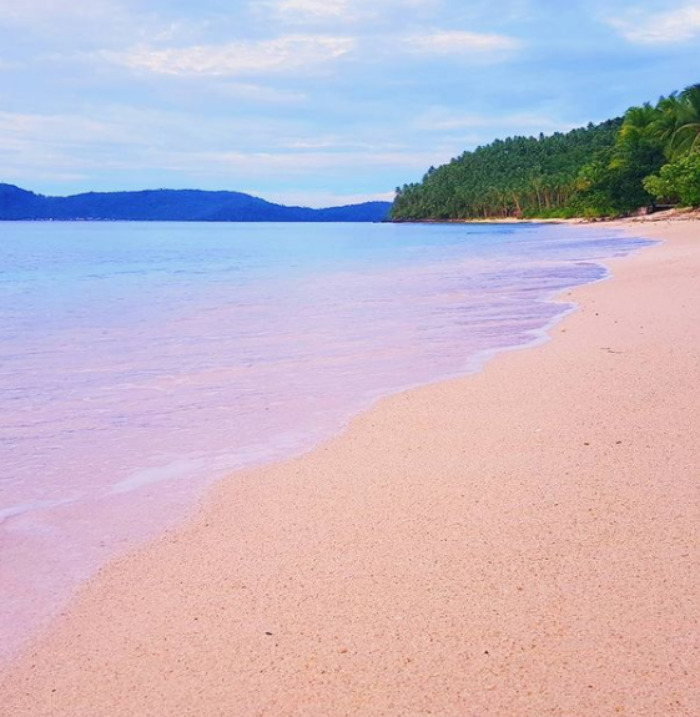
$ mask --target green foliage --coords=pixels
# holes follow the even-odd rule
[[[700,83],[687,88],[679,94],[674,93],[667,98],[662,98],[657,105],[657,115],[652,124],[653,130],[664,144],[666,156],[671,160],[683,156],[700,147]]]
[[[622,121],[613,119],[600,125],[577,129],[565,134],[557,133],[549,137],[517,137],[499,140],[454,159],[448,164],[427,173],[421,183],[406,185],[398,190],[392,213],[394,220],[437,219],[470,219],[518,216],[573,216],[572,201],[579,188],[579,173],[591,156],[612,146]]]
[[[691,206],[700,205],[700,149],[681,156],[664,165],[658,175],[651,175],[644,180],[644,188],[662,202],[680,203],[685,206]]]
[[[641,107],[630,108],[626,113],[612,146],[601,152],[582,168],[580,175],[581,180],[581,190],[574,203],[582,216],[601,216],[623,214],[653,203],[653,198],[643,186],[643,179],[651,173],[659,170],[665,160],[663,143],[652,129],[658,111],[650,105],[646,104]]]
[[[391,216],[396,221],[522,217],[529,218],[620,215],[654,203],[654,197],[673,197],[687,203],[694,196],[695,160],[681,161],[700,148],[700,84],[660,100],[655,107],[648,103],[628,110],[623,118],[547,137],[516,137],[500,140],[461,155],[442,167],[430,169],[420,182],[398,188]],[[664,173],[663,167],[669,160],[673,167]],[[658,181],[646,182],[649,176],[657,177]]]

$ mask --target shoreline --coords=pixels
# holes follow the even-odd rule
[[[613,267],[613,280],[565,291],[580,307],[551,330],[553,340],[525,350],[498,354],[480,373],[418,388],[385,399],[352,421],[347,431],[300,458],[247,471],[221,483],[194,519],[105,569],[80,594],[51,633],[11,666],[0,695],[13,714],[415,714],[429,711],[456,714],[631,713],[692,714],[697,648],[691,641],[693,586],[688,539],[697,518],[691,476],[697,469],[697,396],[687,396],[700,343],[691,315],[699,294],[691,282],[700,266],[700,224],[622,224],[635,232],[671,242],[603,263]],[[657,265],[673,268],[684,281],[670,286]],[[644,325],[660,340],[648,341],[635,312],[644,311]],[[645,359],[627,362],[619,356],[636,352]],[[669,474],[668,464],[684,478],[678,485]]]
[[[432,261],[429,250],[412,270],[398,268],[397,285],[385,273],[363,278],[353,270],[344,280],[355,285],[357,290],[343,300],[353,312],[373,303],[370,294],[393,294],[393,301],[382,302],[365,314],[371,323],[333,327],[333,309],[325,311],[322,305],[308,313],[317,315],[312,327],[289,334],[288,352],[304,354],[303,344],[313,353],[313,340],[304,334],[331,330],[326,344],[330,353],[337,355],[336,373],[342,374],[338,380],[327,380],[328,365],[317,374],[305,371],[304,360],[291,377],[299,389],[287,391],[288,381],[280,382],[273,391],[264,379],[252,405],[240,391],[246,381],[239,373],[231,384],[225,378],[236,374],[237,345],[225,346],[225,334],[208,355],[213,363],[222,364],[221,381],[211,383],[208,393],[221,409],[238,405],[235,413],[251,416],[245,423],[253,430],[271,421],[271,413],[277,412],[277,421],[282,418],[280,407],[291,407],[286,426],[294,431],[291,440],[283,425],[273,433],[268,432],[265,441],[254,441],[254,451],[247,453],[236,430],[223,430],[217,412],[186,417],[197,401],[191,402],[183,395],[179,411],[173,413],[173,425],[185,427],[185,434],[145,429],[124,434],[123,430],[110,431],[93,412],[94,429],[106,431],[99,452],[84,446],[75,471],[58,456],[56,461],[36,460],[38,475],[27,472],[19,482],[46,488],[62,483],[61,474],[86,487],[82,499],[59,492],[52,507],[26,505],[20,495],[10,500],[12,488],[3,501],[6,511],[0,510],[0,521],[9,514],[9,522],[3,524],[2,561],[7,567],[0,575],[0,592],[8,595],[0,611],[0,672],[19,654],[25,646],[51,626],[53,620],[70,602],[71,593],[111,560],[136,550],[169,527],[183,523],[214,482],[235,472],[301,455],[328,438],[341,433],[351,418],[371,408],[379,398],[420,386],[473,373],[496,353],[538,343],[548,338],[549,328],[573,308],[551,301],[561,290],[602,278],[607,271],[594,259],[628,252],[641,242],[626,238],[617,230],[603,233],[579,228],[552,229],[543,225],[536,232],[539,254],[547,263],[571,252],[558,246],[569,247],[568,234],[576,245],[580,239],[591,247],[578,255],[583,262],[580,272],[570,260],[565,260],[568,279],[546,271],[545,284],[525,280],[537,294],[528,296],[524,330],[514,315],[523,316],[523,306],[512,305],[513,313],[498,311],[509,327],[510,340],[502,342],[500,320],[492,340],[481,335],[481,331],[460,330],[461,319],[451,320],[448,313],[436,312],[438,302],[446,309],[455,302],[469,304],[468,324],[474,324],[474,311],[482,301],[478,291],[468,298],[472,270],[464,264],[455,277],[456,294],[448,290],[449,276]],[[360,237],[355,230],[339,229],[344,235],[368,244],[367,231],[375,236],[404,244],[403,254],[416,235],[444,234],[445,228],[388,226],[363,229]],[[150,438],[172,444],[173,460],[159,460],[138,452]],[[110,332],[112,348],[123,356],[122,363],[138,349],[129,332],[121,336]],[[169,367],[161,364],[159,372],[163,377],[178,371],[187,376],[200,374],[198,364],[185,361]],[[423,327],[440,338],[441,354],[430,357],[434,341],[406,341],[411,332],[423,333]],[[509,251],[508,262],[516,273],[531,264],[540,265],[532,253],[518,254],[522,262]],[[181,349],[197,344],[185,337],[192,331],[204,339],[216,326],[205,329],[206,312],[196,327],[186,328]],[[268,320],[279,329],[265,332],[284,342],[283,309],[276,309]],[[190,460],[194,447],[218,430],[222,439],[208,450]],[[469,237],[475,233],[487,237],[491,230],[466,226],[447,228],[447,234]],[[432,283],[434,266],[438,271],[439,287],[427,303],[422,300],[427,281]],[[47,357],[46,372],[34,373],[37,384],[45,381],[53,371],[51,359]],[[306,419],[321,402],[329,409],[321,420]],[[326,287],[324,296],[317,293],[318,299],[330,299],[327,306],[333,306],[338,288]],[[218,470],[215,459],[217,451],[231,457],[231,464]],[[361,347],[374,343],[379,353],[376,363]],[[304,306],[290,318],[298,326],[304,324]],[[32,440],[33,452],[43,453],[41,433]],[[63,442],[65,456],[76,452],[71,447],[72,433]],[[189,300],[175,313],[188,314],[196,305]],[[360,355],[342,348],[359,339]],[[74,233],[66,227],[52,227],[65,239]],[[149,407],[156,412],[164,407],[158,394]],[[483,298],[490,304],[489,295],[499,304],[501,297],[490,289]],[[190,233],[180,225],[171,225],[167,232]],[[134,426],[141,418],[131,409],[131,419],[124,422]],[[552,243],[552,252],[541,253],[547,236]],[[245,318],[240,316],[234,334],[244,329]],[[316,237],[328,236],[328,230],[316,226]],[[94,476],[96,458],[106,468]],[[380,378],[383,351],[388,351],[384,367],[384,378]],[[293,415],[301,402],[305,409],[297,419]],[[515,299],[510,287],[506,293],[506,304]],[[380,328],[383,320],[393,313],[395,319]],[[255,385],[255,370],[246,383]],[[459,332],[461,340],[444,339]],[[156,335],[168,336],[169,331],[160,332],[154,325]],[[73,410],[65,414],[67,429]],[[431,315],[417,321],[417,312]],[[276,372],[261,371],[273,380]],[[275,347],[271,345],[269,358],[275,358]],[[460,249],[456,253],[463,256],[472,252]],[[171,336],[178,343],[180,330]],[[182,450],[182,461],[173,459]],[[62,496],[71,502],[59,503]],[[96,501],[87,508],[91,496]],[[303,234],[312,232],[309,224]],[[359,390],[347,390],[352,384]],[[229,314],[227,323],[236,318]],[[286,225],[285,235],[293,225]],[[49,539],[51,533],[61,538]],[[89,368],[92,358],[83,365]],[[122,397],[128,401],[130,391]],[[331,235],[339,231],[337,224]],[[89,350],[89,341],[82,344]]]
[[[687,221],[700,221],[700,209],[691,207],[680,207],[624,217],[610,217],[588,218],[581,216],[566,218],[538,217],[525,218],[511,217],[499,217],[463,219],[431,219],[395,220],[399,224],[488,224],[543,224],[620,226],[627,227],[631,224]]]

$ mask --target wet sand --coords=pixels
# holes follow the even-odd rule
[[[666,243],[609,263],[616,278],[565,293],[561,300],[578,302],[581,308],[553,329],[551,343],[498,356],[477,375],[420,388],[384,400],[352,422],[347,431],[301,458],[239,474],[222,482],[190,522],[104,569],[77,597],[52,630],[13,664],[0,687],[0,713],[10,715],[140,715],[700,715],[698,608],[700,581],[697,554],[700,519],[700,222],[632,224],[633,233],[668,239]]]

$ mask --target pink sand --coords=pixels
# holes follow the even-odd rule
[[[302,458],[235,475],[221,483],[190,522],[103,570],[79,595],[55,626],[11,667],[0,687],[1,712],[8,715],[140,715],[699,715],[698,549],[700,450],[700,223],[636,224],[634,232],[667,239],[667,243],[610,263],[615,279],[566,293],[581,309],[553,330],[554,340],[542,346],[499,356],[480,374],[413,390],[384,400],[355,420],[347,431]]]

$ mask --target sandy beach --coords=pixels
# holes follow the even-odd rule
[[[581,308],[553,328],[551,342],[498,356],[479,374],[416,389],[380,401],[337,437],[300,458],[238,474],[220,483],[188,523],[103,569],[79,594],[54,627],[13,664],[0,685],[0,713],[10,716],[405,715],[700,715],[700,668],[698,530],[700,523],[700,221],[629,224],[629,232],[667,241],[608,263],[615,278],[568,292],[560,298]]]

